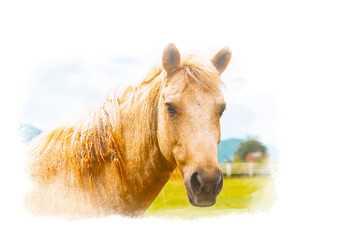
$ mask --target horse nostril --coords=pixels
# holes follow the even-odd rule
[[[202,181],[198,173],[196,172],[194,172],[191,177],[190,181],[191,187],[194,193],[199,194],[201,193],[202,189]]]
[[[220,179],[217,185],[216,191],[218,195],[220,193],[223,187],[223,175],[221,172],[220,177]]]

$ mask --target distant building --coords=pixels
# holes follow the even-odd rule
[[[264,154],[260,151],[256,151],[258,152],[250,152],[246,155],[245,160],[245,162],[256,162],[260,159],[264,158]]]

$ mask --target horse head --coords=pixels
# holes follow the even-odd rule
[[[222,82],[220,76],[226,68],[231,58],[231,52],[226,48],[221,49],[210,61],[203,62],[199,60],[195,60],[192,55],[182,60],[180,54],[174,44],[170,44],[163,50],[162,60],[162,64],[164,71],[163,84],[158,103],[157,136],[160,150],[166,160],[172,163],[182,170],[184,177],[184,183],[190,203],[195,206],[211,206],[215,204],[217,197],[221,191],[223,186],[223,175],[218,163],[217,150],[217,146],[220,141],[220,118],[225,108],[225,101],[222,93],[220,89]]]

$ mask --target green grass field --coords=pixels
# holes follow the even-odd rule
[[[274,183],[273,178],[269,177],[257,177],[247,178],[244,177],[240,178],[224,178],[224,184],[223,189],[217,200],[216,204],[211,207],[201,208],[190,205],[182,179],[170,180],[165,186],[145,214],[146,217],[156,217],[175,218],[192,219],[202,217],[210,217],[234,213],[251,213],[259,211],[267,211],[272,205],[275,198]]]

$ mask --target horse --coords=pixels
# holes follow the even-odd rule
[[[220,118],[226,107],[221,87],[224,83],[221,79],[221,75],[228,65],[232,54],[227,47],[221,49],[209,60],[204,60],[193,54],[182,57],[175,45],[171,43],[162,51],[162,63],[153,67],[139,85],[127,87],[120,95],[107,96],[99,107],[92,109],[83,117],[71,123],[67,122],[61,124],[54,129],[39,136],[29,145],[27,166],[34,188],[26,195],[25,204],[28,210],[35,214],[75,217],[107,216],[113,214],[132,217],[142,217],[169,179],[175,169],[179,169],[184,177],[184,183],[189,201],[193,206],[202,207],[214,205],[223,185],[223,176],[218,163],[217,146],[220,141]]]

